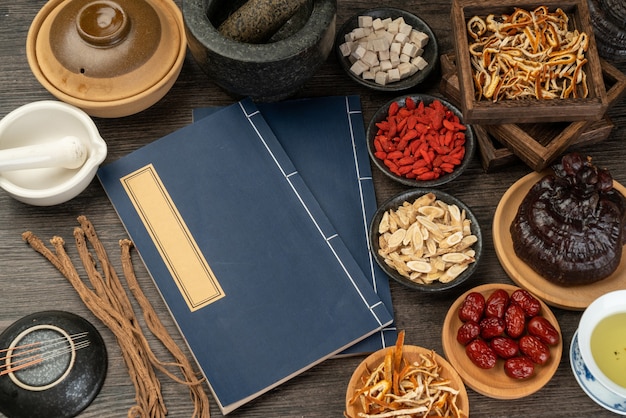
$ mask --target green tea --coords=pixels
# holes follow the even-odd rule
[[[591,350],[595,361],[602,372],[610,379],[618,385],[626,388],[626,312],[614,314],[608,317],[599,322],[593,331],[591,337]]]

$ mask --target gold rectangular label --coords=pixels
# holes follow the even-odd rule
[[[152,164],[150,164],[120,179],[136,210],[168,269],[186,303],[191,311],[195,311],[225,296],[224,292],[174,203]]]

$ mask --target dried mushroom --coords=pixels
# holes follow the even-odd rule
[[[592,283],[605,278],[616,270],[621,260],[622,248],[626,241],[626,198],[614,188],[611,174],[605,169],[601,169],[592,164],[590,158],[584,159],[578,152],[563,156],[561,163],[554,165],[554,174],[546,175],[532,187],[522,202],[510,227],[515,254],[539,274],[552,282],[563,285],[574,285]]]

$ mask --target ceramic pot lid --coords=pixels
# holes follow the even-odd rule
[[[154,86],[167,76],[177,59],[181,45],[185,41],[178,30],[178,22],[170,7],[160,0],[50,0],[39,12],[30,28],[27,42],[35,44],[27,50],[35,52],[29,58],[31,65],[40,71],[40,80],[45,86],[47,82],[62,93],[77,99],[106,102],[132,97]]]

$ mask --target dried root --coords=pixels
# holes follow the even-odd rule
[[[128,410],[128,417],[164,417],[168,414],[161,392],[161,384],[155,371],[160,371],[175,381],[188,386],[194,406],[193,417],[210,418],[209,400],[191,363],[169,334],[141,289],[135,276],[130,251],[133,242],[126,239],[120,241],[122,265],[128,287],[143,312],[145,322],[149,329],[169,351],[174,358],[174,362],[162,362],[154,354],[136,317],[131,301],[109,259],[106,251],[98,237],[92,223],[84,216],[79,216],[78,221],[81,226],[74,229],[74,236],[80,259],[84,267],[90,287],[83,281],[67,253],[63,238],[56,236],[50,240],[54,251],[50,250],[36,235],[29,231],[23,233],[22,238],[36,251],[42,255],[56,267],[76,290],[84,304],[112,331],[118,342],[136,392],[136,404]],[[183,375],[182,379],[169,369],[176,368]],[[92,247],[97,258],[94,258],[88,247],[88,242]],[[102,273],[97,268],[99,263]]]

